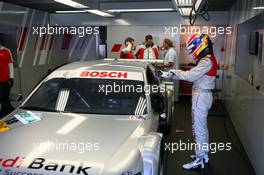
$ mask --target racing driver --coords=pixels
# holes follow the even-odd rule
[[[187,49],[191,58],[195,61],[197,66],[188,71],[176,70],[171,69],[167,72],[162,72],[162,77],[171,79],[176,80],[183,80],[193,82],[192,95],[192,126],[193,134],[195,142],[195,154],[190,157],[194,160],[189,163],[183,165],[183,169],[189,170],[201,168],[203,169],[208,162],[209,164],[209,159],[208,155],[209,151],[209,136],[207,124],[207,118],[208,112],[212,105],[213,98],[212,95],[212,91],[215,87],[215,80],[217,73],[218,65],[215,57],[213,53],[212,42],[207,34],[199,33],[193,35],[188,39],[187,44]]]

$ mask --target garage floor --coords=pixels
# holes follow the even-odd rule
[[[166,174],[167,175],[229,175],[237,174],[242,175],[253,175],[255,174],[251,166],[235,131],[227,115],[214,116],[210,115],[208,119],[208,124],[210,135],[210,142],[216,143],[221,142],[225,143],[230,142],[230,138],[232,141],[232,150],[228,152],[224,151],[218,152],[214,154],[210,154],[210,163],[204,170],[194,171],[187,171],[182,169],[181,166],[184,163],[190,161],[189,156],[194,153],[191,151],[177,151],[172,154],[167,151]],[[181,140],[188,143],[188,139],[190,140],[189,142],[193,142],[192,136],[191,121],[190,108],[191,110],[191,97],[181,97],[179,102],[175,106],[175,116],[172,120],[171,131],[166,140],[166,142],[177,142],[177,143]]]

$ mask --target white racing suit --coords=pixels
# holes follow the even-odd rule
[[[212,91],[215,86],[215,78],[217,69],[217,65],[216,60],[214,56],[208,55],[200,60],[197,66],[188,71],[176,70],[171,70],[168,72],[164,72],[162,76],[165,78],[170,78],[176,80],[183,80],[193,82],[192,97],[192,126],[193,134],[196,144],[196,148],[195,152],[196,154],[196,158],[203,159],[204,157],[208,157],[209,148],[209,136],[207,124],[207,118],[208,112],[212,105],[213,98],[212,95]]]

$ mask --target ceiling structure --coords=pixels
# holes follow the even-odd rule
[[[116,7],[120,8],[125,9],[132,6],[139,9],[143,7],[144,9],[144,4],[147,4],[148,8],[151,4],[153,7],[157,6],[166,8],[173,7],[173,3],[171,2],[174,0],[143,0],[145,1],[139,0],[73,0],[76,2],[89,6],[89,7],[94,9],[99,7],[101,10],[105,10],[110,9],[107,7],[111,7],[111,8]],[[72,11],[77,9],[61,3],[57,2],[54,0],[25,0],[21,1],[13,0],[2,0],[2,1],[22,6],[39,10],[48,12],[53,13],[57,11]],[[209,11],[226,11],[230,10],[230,9],[237,0],[208,0],[209,2]]]

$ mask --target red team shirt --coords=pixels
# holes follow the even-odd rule
[[[5,49],[0,49],[0,82],[7,82],[9,80],[10,76],[9,68],[8,64],[11,63],[13,63],[13,59],[10,51],[9,50],[4,48]]]

